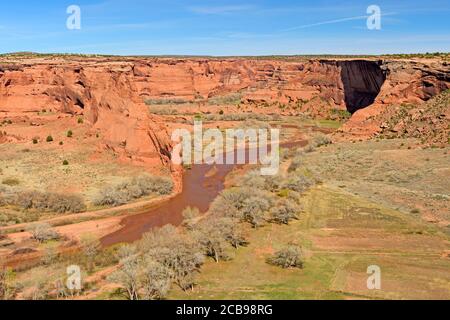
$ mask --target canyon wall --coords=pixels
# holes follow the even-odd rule
[[[386,78],[372,104],[357,111],[353,114],[349,121],[345,123],[341,131],[343,137],[369,138],[377,134],[382,130],[381,114],[385,113],[388,114],[391,107],[407,104],[421,105],[433,97],[450,88],[450,64],[444,61],[431,60],[413,61],[399,60],[397,61],[383,61],[380,66],[384,73]]]
[[[374,60],[315,60],[293,61],[246,59],[242,58],[230,59],[121,58],[55,58],[3,61],[0,65],[0,113],[4,117],[14,115],[31,115],[44,109],[63,114],[82,116],[92,129],[101,131],[104,147],[142,159],[158,159],[164,164],[169,163],[171,145],[168,133],[162,119],[155,115],[150,115],[144,101],[153,98],[174,98],[197,101],[238,92],[242,93],[243,103],[255,104],[276,102],[289,105],[301,103],[301,111],[319,115],[325,109],[347,110],[354,114],[351,119],[343,128],[343,133],[362,135],[376,133],[377,125],[369,121],[374,114],[394,103],[420,103],[449,88],[449,66],[443,62],[382,61]],[[4,141],[5,137],[0,136],[0,141]]]

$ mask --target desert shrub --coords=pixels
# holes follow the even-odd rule
[[[249,190],[244,188],[233,188],[222,191],[220,195],[214,200],[210,207],[210,212],[217,216],[225,216],[230,217],[241,218],[240,210],[244,207],[244,201],[253,193]]]
[[[300,247],[295,245],[290,245],[276,252],[273,256],[267,259],[267,263],[284,268],[303,268],[304,261],[303,260],[303,255]]]
[[[258,170],[252,170],[245,174],[239,184],[240,186],[245,187],[250,187],[259,189],[264,190],[266,185],[266,180],[264,176],[262,176]]]
[[[288,190],[286,198],[294,203],[298,205],[300,205],[301,195],[302,194],[295,191],[289,190]],[[302,207],[300,206],[299,208],[301,212]]]
[[[290,220],[297,219],[301,209],[296,203],[290,200],[285,198],[281,198],[271,210],[270,209],[271,220],[277,223],[284,224],[289,224]]]
[[[183,218],[183,222],[182,225],[189,230],[191,230],[193,227],[197,218],[200,216],[200,212],[198,208],[189,206],[185,208],[182,213]]]
[[[222,96],[218,96],[212,97],[208,99],[208,104],[213,105],[237,105],[241,103],[242,95],[241,93],[233,93],[226,95]]]
[[[33,145],[34,144],[38,144],[38,139],[34,138],[32,140]]]
[[[259,227],[263,225],[267,219],[267,213],[270,208],[271,204],[270,198],[260,193],[255,195],[248,198],[244,201],[242,211],[241,209],[243,220],[249,222],[254,228]]]
[[[3,180],[2,179],[2,184],[10,186],[16,186],[20,184],[20,181],[18,179],[14,178],[7,178]]]
[[[149,99],[145,100],[145,103],[148,105],[180,105],[190,103],[188,100],[180,98],[156,98],[154,99]]]
[[[220,231],[220,233],[229,244],[235,248],[246,245],[247,243],[242,227],[237,219],[226,217],[212,217],[215,221],[215,228]]]
[[[67,133],[67,137],[70,138],[74,135],[73,134],[72,130],[69,130]]]
[[[124,257],[120,260],[118,269],[116,271],[109,275],[107,279],[112,282],[119,284],[125,291],[125,297],[130,300],[139,300],[140,279],[141,269],[139,257],[135,255],[130,255]]]
[[[279,118],[275,115],[269,116],[269,115],[254,113],[230,113],[224,114],[221,113],[217,114],[208,114],[204,115],[204,120],[209,121],[239,121],[254,120],[263,122],[279,120]]]
[[[282,187],[283,189],[287,189],[301,193],[305,192],[307,190],[312,187],[315,183],[315,181],[311,178],[302,173],[297,173],[294,175],[292,175],[284,181]]]
[[[172,277],[175,282],[181,289],[186,290],[193,287],[194,283],[194,274],[198,271],[204,260],[204,256],[198,244],[190,238],[185,235],[180,234],[175,227],[169,225],[159,229],[155,229],[144,235],[138,246],[145,257],[161,264],[170,270]]]
[[[87,268],[90,272],[94,269],[96,261],[96,257],[99,255],[101,246],[100,241],[96,238],[92,236],[88,235],[83,235],[80,240],[81,247],[82,249],[82,253],[84,257],[86,260]]]
[[[227,253],[227,243],[226,238],[224,234],[224,230],[220,227],[218,221],[213,219],[206,219],[197,225],[194,231],[194,237],[200,245],[202,249],[206,255],[213,258],[217,263],[220,260],[225,260],[229,259],[229,255]]]
[[[48,210],[55,212],[62,213],[70,212],[77,213],[82,212],[86,210],[86,206],[83,200],[80,196],[74,195],[67,195],[51,194],[49,198]]]
[[[58,258],[58,254],[57,250],[55,246],[49,246],[44,249],[44,253],[42,259],[42,263],[47,266],[53,264],[56,260]]]
[[[49,135],[48,137],[47,135],[46,142],[53,142],[53,137]]]
[[[173,189],[173,182],[169,177],[153,176],[143,175],[133,179],[133,183],[138,185],[145,193],[155,193],[161,195],[166,195],[171,193]]]
[[[283,177],[279,174],[271,176],[262,176],[259,170],[253,170],[246,173],[243,177],[239,184],[240,187],[254,188],[267,191],[274,192],[278,191],[281,186],[283,181]]]
[[[178,110],[174,109],[175,108],[159,107],[149,107],[149,112],[153,114],[160,115],[176,115],[179,113]]]
[[[56,240],[60,238],[59,234],[54,230],[51,227],[48,223],[36,223],[29,226],[28,231],[29,232],[31,233],[32,239],[36,240],[41,243],[52,240]]]
[[[352,114],[348,111],[346,110],[342,110],[334,108],[330,110],[330,119],[346,120],[350,118]]]
[[[164,195],[170,194],[173,189],[173,183],[170,178],[155,176],[142,175],[131,180],[114,186],[107,187],[102,190],[94,201],[95,205],[108,205],[117,206],[125,204],[131,201],[151,194]]]
[[[242,122],[239,124],[239,128],[246,129],[250,129],[248,128],[255,129],[267,129],[267,130],[271,128],[270,123],[267,122],[267,121],[256,119],[246,119],[246,120]]]
[[[63,163],[64,166],[68,166],[69,164],[70,163],[66,160],[64,160]]]
[[[249,188],[234,188],[223,191],[212,203],[210,209],[210,213],[218,217],[222,217],[235,218],[239,220],[249,222],[252,226],[257,227],[261,226],[266,220],[268,211],[273,201],[274,197],[271,193],[261,190],[253,190]]]
[[[316,147],[320,147],[326,145],[328,145],[332,143],[331,139],[327,136],[323,134],[318,134],[314,136],[312,140],[312,145]]]
[[[36,191],[25,191],[17,194],[16,198],[14,200],[14,204],[24,209],[35,209],[43,211],[47,211],[61,213],[68,213],[66,212],[77,213],[82,212],[86,210],[86,206],[83,200],[80,196],[74,195],[65,195],[52,193],[48,193]]]
[[[84,123],[84,119],[82,118],[78,118],[77,123],[79,124],[83,124]]]
[[[194,238],[200,245],[204,253],[208,256],[213,258],[217,263],[220,260],[226,260],[230,258],[227,250],[230,245],[237,248],[246,244],[247,242],[243,233],[241,225],[237,219],[226,217],[219,217],[211,214],[208,218],[202,220],[193,227],[193,234]]]
[[[314,145],[310,143],[311,144],[309,144],[303,149],[305,153],[309,153],[314,152],[316,148],[315,147]]]
[[[304,163],[304,157],[303,152],[304,151],[300,150],[298,151],[297,151],[292,160],[288,168],[288,172],[293,172],[302,167]]]
[[[144,261],[141,279],[141,283],[143,294],[143,299],[148,300],[159,300],[164,299],[167,295],[170,289],[171,285],[171,280],[172,276],[171,271],[167,267],[160,263],[155,261],[150,258],[148,258]]]
[[[283,177],[279,174],[272,176],[266,176],[265,179],[265,190],[271,192],[277,192],[282,188],[283,182]]]
[[[125,297],[130,300],[156,300],[165,298],[171,286],[173,279],[173,275],[170,269],[148,255],[143,255],[137,251],[135,246],[125,245],[119,249],[119,266],[115,272],[108,276],[108,280],[120,285]]]
[[[2,266],[0,266],[0,300],[7,300],[14,299],[17,292],[16,288],[13,284],[13,280],[15,276],[14,272],[10,269],[7,269]]]

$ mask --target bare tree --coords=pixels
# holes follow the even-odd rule
[[[81,245],[83,254],[87,261],[87,267],[89,271],[92,271],[95,267],[95,260],[99,253],[101,245],[99,240],[96,238],[92,236],[88,235],[85,235],[81,237]]]
[[[217,220],[218,228],[220,228],[226,240],[236,249],[240,246],[247,244],[247,241],[245,237],[243,232],[242,227],[237,219],[229,218],[225,217]]]
[[[165,298],[167,294],[170,289],[172,281],[171,282],[172,276],[171,271],[166,267],[160,263],[155,261],[150,257],[144,260],[142,269],[143,269],[142,279],[141,281],[145,300],[160,300]]]
[[[184,219],[183,220],[183,225],[186,229],[191,230],[193,229],[193,227],[200,215],[200,212],[198,208],[188,206],[188,207],[185,208],[182,213]]]
[[[300,209],[299,205],[288,199],[282,198],[277,203],[275,206],[271,208],[270,212],[272,221],[282,224],[288,224],[293,219],[298,219],[298,216],[301,209]]]
[[[175,227],[171,226],[166,226],[162,228],[153,230],[145,235],[139,244],[139,248],[144,254],[158,262],[170,270],[174,281],[184,290],[192,288],[193,284],[193,274],[198,271],[203,262],[204,258],[198,245],[190,238],[185,235],[179,233]]]
[[[267,263],[282,267],[283,268],[303,268],[304,261],[303,260],[303,255],[300,247],[296,245],[290,245],[278,251],[271,257],[267,259]]]
[[[116,283],[122,286],[125,291],[125,295],[127,299],[132,300],[139,300],[139,290],[140,264],[139,257],[135,253],[134,248],[130,246],[126,246],[119,251],[120,265],[118,269],[108,277],[109,281]]]
[[[51,228],[50,224],[46,223],[33,223],[28,229],[32,236],[32,238],[42,243],[50,240],[54,240],[59,239],[59,235],[56,231]]]
[[[263,196],[256,195],[250,197],[244,201],[242,211],[244,220],[248,222],[255,228],[259,227],[263,225],[267,219],[267,213],[270,208],[270,203],[268,199]]]
[[[194,232],[194,236],[195,238],[203,249],[207,256],[212,257],[217,263],[221,259],[226,259],[229,257],[226,251],[226,246],[227,244],[225,235],[222,229],[218,226],[217,222],[210,218],[203,221],[197,226]]]

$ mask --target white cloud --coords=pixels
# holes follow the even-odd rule
[[[297,30],[302,29],[319,26],[331,24],[341,23],[344,22],[358,20],[362,20],[366,19],[370,17],[369,15],[365,15],[361,16],[356,16],[330,20],[325,21],[321,21],[316,23],[307,24],[293,27],[286,29],[282,30],[285,32]],[[394,15],[397,13],[385,13],[387,14],[383,14],[380,16],[385,16]]]

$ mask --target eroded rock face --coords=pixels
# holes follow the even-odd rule
[[[0,112],[5,114],[30,117],[43,109],[60,114],[68,114],[84,118],[85,123],[89,124],[94,132],[101,132],[102,142],[105,147],[133,160],[150,161],[158,160],[168,165],[171,146],[169,135],[163,122],[158,116],[150,115],[144,101],[153,98],[174,98],[192,101],[239,92],[243,92],[243,101],[250,103],[268,102],[293,103],[318,97],[341,109],[345,109],[344,93],[338,65],[317,61],[295,62],[267,61],[236,59],[213,60],[201,59],[103,59],[44,59],[24,60],[3,64],[0,70]]]
[[[386,73],[381,69],[382,61],[372,61],[356,60],[354,61],[346,61],[338,62],[338,65],[341,69],[341,77],[344,87],[345,101],[347,109],[351,114],[370,105],[375,101],[386,78]]]
[[[388,111],[391,106],[405,104],[421,104],[444,91],[450,88],[450,65],[443,61],[430,61],[386,61],[382,62],[381,67],[386,75],[386,79],[381,87],[379,92],[374,101],[374,103],[365,108],[356,111],[348,122],[343,126],[342,131],[346,136],[354,136],[360,138],[372,137],[382,131],[382,124],[379,115]]]
[[[44,109],[61,114],[77,115],[84,118],[94,131],[100,132],[104,146],[132,160],[147,161],[159,161],[165,165],[169,163],[171,143],[163,120],[157,116],[150,115],[144,101],[153,98],[173,98],[197,101],[236,92],[242,92],[244,103],[253,104],[272,102],[290,105],[298,104],[301,112],[319,116],[330,109],[356,111],[349,122],[344,126],[343,133],[370,135],[379,130],[379,124],[369,120],[393,103],[420,103],[449,88],[449,66],[442,62],[426,63],[410,61],[318,60],[308,60],[295,62],[275,60],[227,59],[194,59],[82,58],[60,59],[45,59],[23,60],[0,64],[0,113],[19,116],[30,115]],[[7,141],[3,134],[0,140]]]
[[[17,116],[22,114],[30,116],[43,110],[64,114],[80,115],[91,127],[93,131],[102,133],[104,147],[109,148],[133,160],[148,161],[160,160],[164,165],[169,163],[171,144],[165,127],[159,118],[149,114],[146,107],[137,94],[138,90],[134,83],[132,66],[126,63],[107,63],[103,65],[83,63],[64,63],[58,64],[50,62],[31,65],[20,65],[12,67],[3,67],[0,77],[0,112]]]

